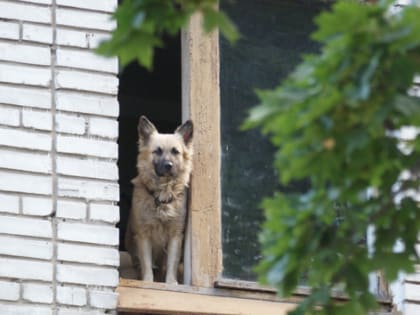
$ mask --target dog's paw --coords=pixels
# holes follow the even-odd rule
[[[167,284],[174,285],[178,285],[178,284],[177,280],[173,277],[166,277],[165,282]]]
[[[143,277],[142,281],[143,279],[143,281],[152,282],[154,281],[153,274],[145,274]]]

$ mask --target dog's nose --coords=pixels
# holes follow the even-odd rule
[[[172,169],[173,165],[174,164],[170,161],[165,161],[164,163],[164,167],[166,171],[170,171]]]

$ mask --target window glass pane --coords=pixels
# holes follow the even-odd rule
[[[239,127],[245,118],[248,110],[258,102],[254,92],[256,88],[273,88],[279,84],[301,59],[301,53],[315,52],[318,46],[307,37],[314,29],[313,18],[323,6],[313,0],[306,1],[290,0],[252,0],[230,1],[221,1],[220,7],[237,23],[243,37],[234,47],[221,38],[220,43],[221,126],[222,162],[222,221],[224,277],[247,280],[256,280],[252,269],[260,258],[258,234],[263,215],[258,206],[263,197],[271,195],[274,190],[291,191],[301,191],[305,189],[306,182],[297,183],[288,187],[280,187],[275,173],[272,167],[273,149],[270,143],[260,135],[259,131],[255,130],[244,132],[239,131]]]

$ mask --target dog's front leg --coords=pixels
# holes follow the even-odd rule
[[[153,282],[153,278],[152,259],[152,247],[150,239],[146,238],[140,238],[137,243],[138,243],[138,250],[140,261],[141,266],[142,280],[144,281],[148,281]]]
[[[174,236],[170,238],[168,245],[167,267],[166,276],[165,282],[171,284],[177,284],[177,273],[181,250],[182,242],[182,237],[180,236]]]

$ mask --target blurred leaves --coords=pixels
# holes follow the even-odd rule
[[[420,73],[420,6],[409,5],[392,14],[389,0],[368,4],[351,1],[339,1],[334,4],[332,10],[321,13],[316,19],[318,29],[311,37],[323,45],[319,55],[305,56],[304,60],[282,84],[273,90],[257,92],[261,103],[251,110],[243,128],[259,128],[271,139],[277,150],[274,163],[283,184],[299,179],[310,178],[312,188],[304,195],[277,194],[263,201],[266,217],[261,236],[264,257],[257,269],[261,281],[276,286],[282,295],[289,296],[303,280],[313,291],[292,314],[340,314],[363,315],[377,306],[374,296],[369,293],[368,274],[381,270],[388,281],[395,280],[400,271],[410,272],[419,260],[415,248],[420,227],[419,194],[420,141],[418,135],[411,139],[402,139],[395,135],[406,126],[420,127],[420,99],[414,96],[416,90],[412,88],[414,77]],[[338,287],[351,299],[337,306],[329,296],[331,290]],[[367,247],[367,231],[369,226],[374,232]],[[408,169],[411,175],[402,180],[400,175]]]
[[[221,33],[233,43],[238,39],[239,34],[235,26],[231,21],[224,13],[217,10],[217,0],[124,0],[118,7],[113,16],[117,23],[117,27],[113,32],[111,38],[101,43],[97,50],[98,53],[105,56],[118,56],[121,63],[125,65],[134,60],[138,60],[141,65],[149,69],[153,67],[153,59],[154,49],[163,45],[162,38],[165,35],[174,36],[185,26],[192,14],[200,11],[203,15],[203,27],[206,32],[210,32],[219,27]]]

